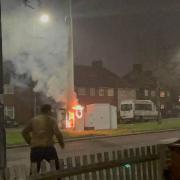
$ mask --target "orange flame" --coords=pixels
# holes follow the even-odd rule
[[[66,105],[67,110],[66,119],[66,128],[75,128],[76,119],[81,119],[83,116],[83,111],[84,107],[79,104],[77,97],[75,92],[70,92],[72,93],[68,93],[69,95],[66,102],[67,102]]]

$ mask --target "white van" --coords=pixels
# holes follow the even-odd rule
[[[158,115],[158,112],[154,103],[150,100],[125,100],[121,102],[120,107],[120,116],[122,120],[144,120],[153,119],[157,119]]]

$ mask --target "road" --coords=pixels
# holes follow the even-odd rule
[[[92,153],[109,151],[114,150],[130,147],[140,146],[147,145],[151,145],[161,143],[169,143],[175,141],[180,138],[180,131],[168,131],[170,132],[152,133],[135,135],[123,136],[116,137],[102,138],[98,138],[87,140],[72,142],[67,142],[64,150],[60,150],[60,149],[57,145],[56,147],[58,154],[59,158],[70,157],[77,155],[88,154]],[[19,148],[7,149],[7,157],[8,165],[9,167],[18,164],[29,164],[29,148],[27,147],[22,147],[24,148]]]

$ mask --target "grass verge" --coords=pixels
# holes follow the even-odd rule
[[[178,118],[170,118],[168,119],[163,119],[161,123],[162,124],[159,124],[155,121],[138,123],[124,124],[122,124],[118,125],[118,129],[110,130],[96,130],[82,131],[64,130],[63,133],[65,138],[73,138],[95,136],[113,136],[124,135],[133,133],[155,131],[157,132],[161,130],[176,129],[180,129],[180,119]],[[22,137],[20,132],[21,130],[20,128],[16,129],[12,128],[14,129],[7,129],[6,133],[7,145],[12,145],[23,144],[25,143]]]

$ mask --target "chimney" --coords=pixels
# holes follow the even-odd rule
[[[142,65],[143,64],[134,64],[133,67],[133,72],[138,74],[142,73],[143,70]]]
[[[92,63],[92,67],[97,68],[102,68],[103,66],[103,62],[100,60],[96,61],[93,61]]]

